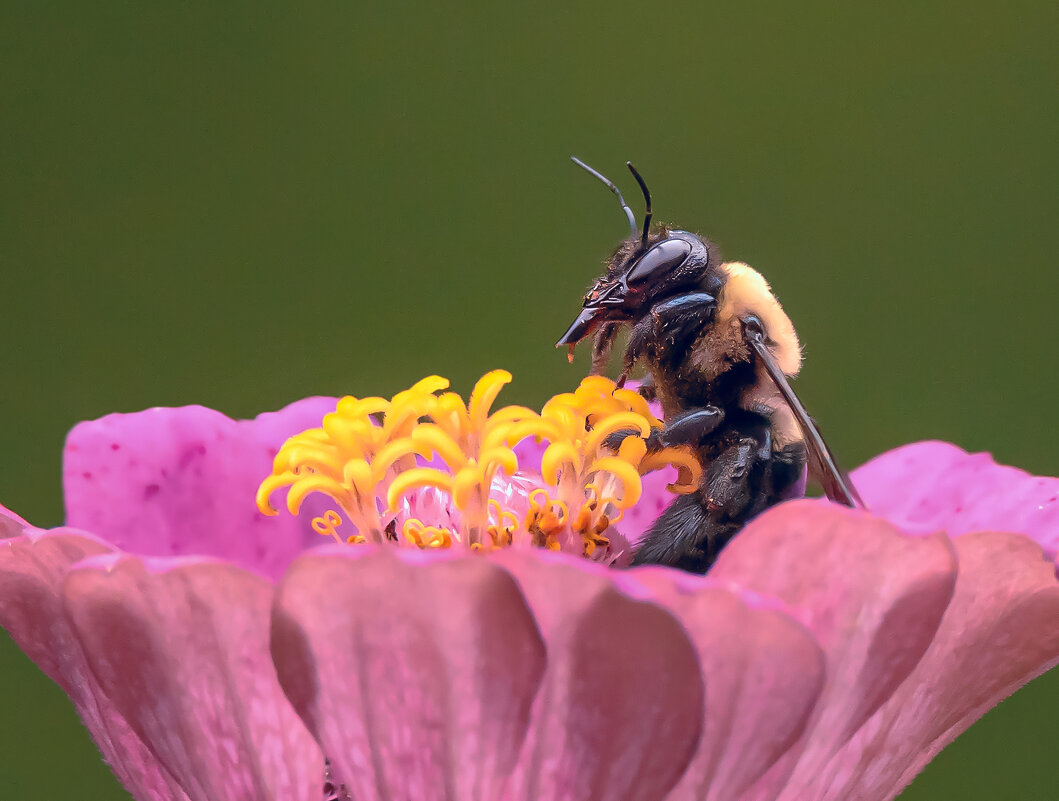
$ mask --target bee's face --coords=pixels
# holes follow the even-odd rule
[[[606,274],[598,279],[584,298],[582,312],[559,341],[556,346],[573,345],[590,335],[600,324],[607,322],[625,322],[637,319],[654,303],[697,283],[704,275],[710,263],[708,248],[705,242],[696,235],[685,231],[665,231],[655,243],[645,249],[637,248],[624,256],[625,247],[619,249]]]

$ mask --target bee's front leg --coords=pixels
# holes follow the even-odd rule
[[[654,304],[647,313],[633,326],[623,362],[623,370],[619,384],[623,383],[637,360],[647,351],[653,352],[655,357],[681,363],[703,329],[715,316],[717,304],[714,296],[706,292],[696,291],[671,297]]]
[[[669,420],[659,434],[662,447],[675,447],[686,446],[696,448],[702,446],[705,442],[717,429],[725,418],[725,411],[714,405],[707,406],[683,412]]]
[[[689,410],[676,416],[661,429],[654,429],[646,439],[648,452],[655,452],[667,447],[685,447],[697,448],[702,446],[716,430],[725,419],[724,411],[717,406],[710,405],[701,408]],[[624,439],[639,433],[634,429],[622,429],[611,434],[605,441],[606,447],[616,451]]]

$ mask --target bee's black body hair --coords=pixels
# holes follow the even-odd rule
[[[795,330],[762,276],[744,263],[724,263],[718,247],[702,236],[667,225],[651,226],[651,197],[642,176],[628,164],[644,195],[646,213],[641,230],[615,184],[601,174],[574,158],[616,195],[630,223],[630,233],[612,253],[605,271],[585,295],[581,312],[557,344],[571,349],[586,337],[593,337],[592,372],[603,373],[613,344],[622,328],[631,327],[618,384],[623,384],[637,364],[643,364],[649,377],[641,393],[661,404],[667,425],[647,440],[648,449],[681,445],[692,449],[704,471],[698,489],[671,502],[634,553],[633,564],[663,564],[704,573],[727,542],[755,515],[793,494],[808,469],[820,480],[829,498],[849,506],[862,505],[854,487],[837,465],[817,427],[791,389],[788,379],[799,372],[802,353]],[[610,444],[620,444],[620,431]]]

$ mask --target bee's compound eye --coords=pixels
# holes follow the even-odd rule
[[[692,250],[691,243],[681,239],[668,239],[655,245],[644,253],[642,257],[636,262],[627,275],[627,283],[631,286],[641,285],[658,280],[679,267],[686,261]]]

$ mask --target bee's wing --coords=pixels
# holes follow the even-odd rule
[[[853,508],[866,508],[856,489],[845,472],[841,470],[813,420],[802,405],[759,333],[747,331],[747,339],[761,359],[767,373],[782,395],[798,422],[803,432],[809,459],[809,468],[814,478],[819,481],[829,499]]]

